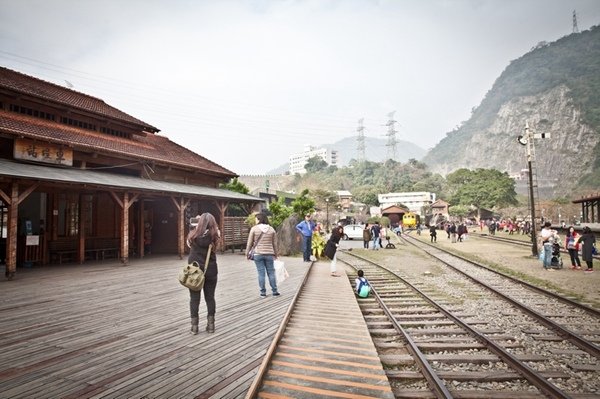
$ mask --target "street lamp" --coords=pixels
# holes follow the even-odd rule
[[[325,198],[326,204],[326,231],[329,232],[329,215],[328,211],[329,207],[329,198]]]

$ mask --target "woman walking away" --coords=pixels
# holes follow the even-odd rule
[[[326,245],[325,250],[325,255],[331,259],[330,270],[331,276],[336,277],[340,276],[337,272],[336,268],[337,250],[340,241],[343,235],[343,226],[337,226],[333,228],[332,233]]]
[[[187,244],[190,248],[190,253],[188,259],[188,263],[197,262],[203,270],[209,250],[209,247],[212,243],[204,284],[202,291],[190,291],[191,334],[198,334],[200,295],[203,291],[207,309],[207,322],[206,331],[213,334],[215,330],[215,312],[216,308],[215,297],[215,293],[217,282],[218,271],[215,250],[220,234],[216,220],[210,213],[204,213],[197,217],[198,223],[195,229],[190,231],[187,238]]]
[[[363,245],[364,249],[368,249],[369,248],[369,244],[372,238],[371,231],[368,223],[366,223],[364,228],[363,231]]]
[[[591,230],[587,225],[583,229],[581,237],[577,241],[578,243],[582,243],[582,258],[586,263],[588,268],[584,271],[588,273],[593,273],[593,251],[595,247],[595,237]]]
[[[430,232],[431,243],[433,243],[437,241],[437,237],[436,226],[434,225],[432,225],[428,227]]]
[[[247,242],[246,251],[247,258],[251,249],[254,248],[254,260],[258,275],[258,280],[260,292],[260,298],[266,298],[265,274],[267,275],[271,289],[273,297],[280,295],[277,288],[274,261],[278,256],[277,238],[275,229],[269,225],[268,217],[262,213],[256,214],[256,225],[250,230]]]
[[[578,240],[580,236],[575,230],[573,226],[570,226],[568,230],[565,242],[565,246],[568,250],[571,260],[572,265],[570,269],[576,270],[574,269],[581,270],[581,264],[578,253],[580,245],[579,246]]]

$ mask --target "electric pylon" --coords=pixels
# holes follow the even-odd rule
[[[386,125],[388,127],[388,131],[386,135],[388,136],[388,140],[386,145],[388,148],[387,156],[388,154],[388,159],[396,160],[396,143],[397,145],[396,136],[395,123],[398,122],[393,119],[394,117],[395,111],[393,111],[388,114],[389,119]]]
[[[364,131],[365,129],[363,125],[364,118],[362,118],[358,120],[358,129],[357,127],[358,135],[357,140],[358,144],[357,145],[358,161],[362,162],[366,160],[365,151],[365,142]]]

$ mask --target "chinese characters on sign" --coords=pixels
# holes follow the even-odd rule
[[[23,139],[18,139],[15,141],[14,152],[15,159],[19,159],[61,165],[72,166],[73,156],[72,148],[64,147],[59,145]]]

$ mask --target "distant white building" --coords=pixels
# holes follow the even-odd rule
[[[406,206],[410,211],[418,214],[424,216],[421,209],[425,206],[429,206],[436,201],[435,193],[425,192],[404,192],[402,193],[394,193],[378,194],[378,200],[382,209],[395,204],[401,204]]]
[[[330,166],[337,166],[339,163],[338,152],[335,150],[329,150],[325,148],[318,148],[310,145],[306,145],[303,152],[291,155],[289,158],[289,169],[291,175],[298,173],[302,174],[306,173],[305,165],[309,158],[317,156],[324,160]]]

